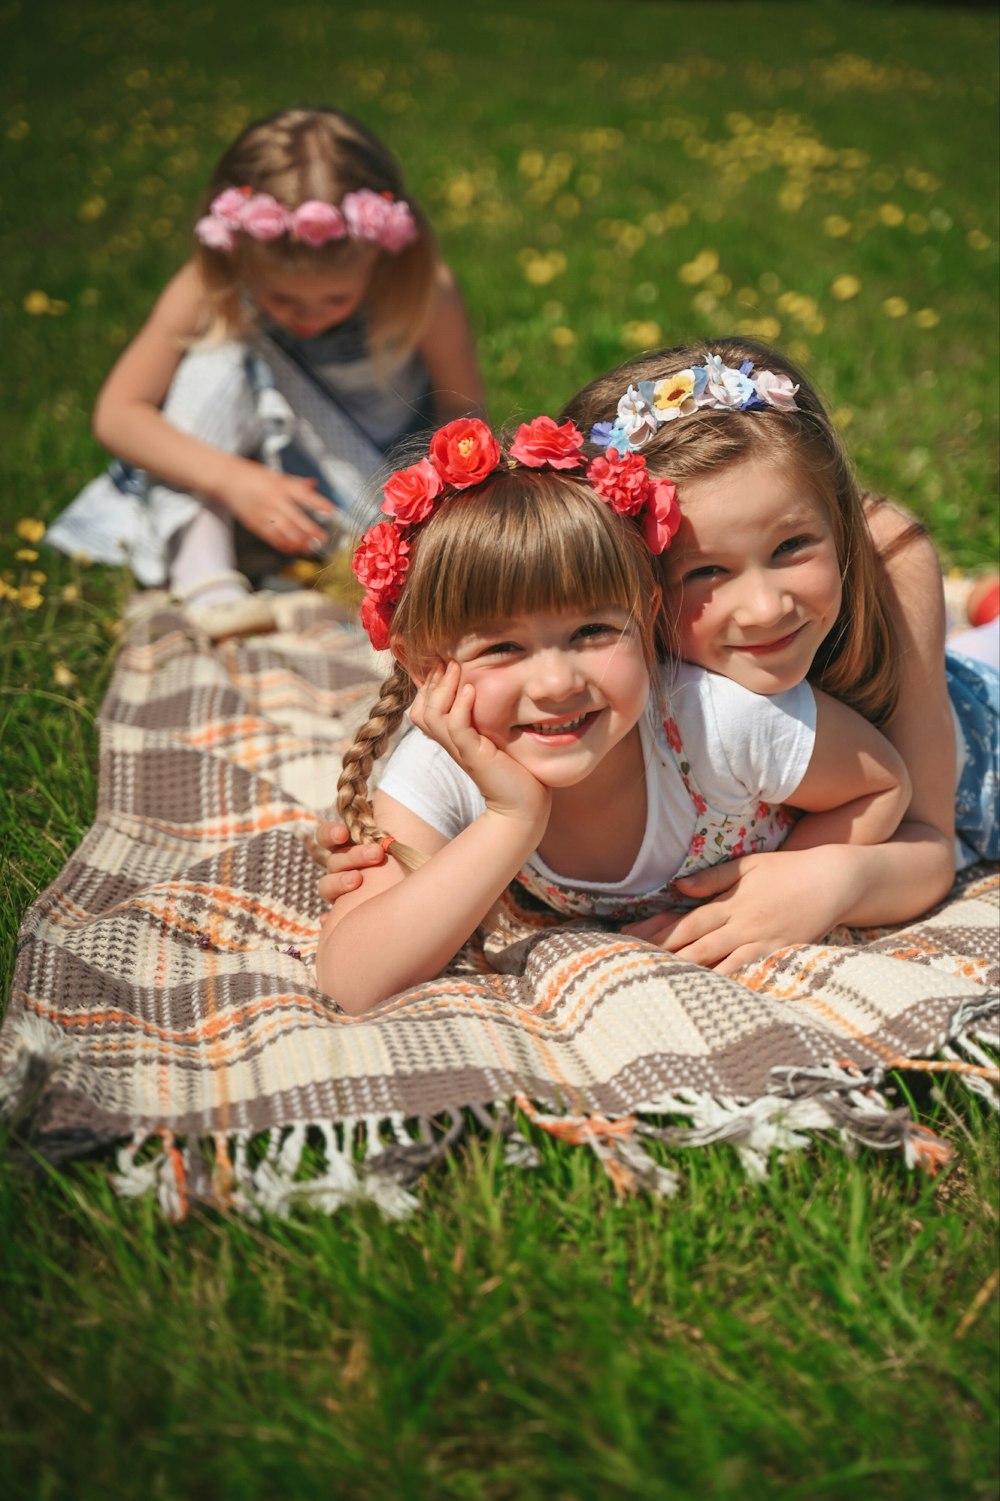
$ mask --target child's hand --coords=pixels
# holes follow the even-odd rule
[[[827,846],[801,851],[782,850],[746,856],[709,867],[675,883],[685,897],[700,899],[704,904],[686,912],[665,912],[626,926],[622,931],[654,943],[685,960],[728,974],[789,944],[817,942],[839,922],[855,896],[853,846]]]
[[[472,684],[462,684],[459,663],[452,661],[435,666],[417,695],[410,709],[410,717],[415,725],[444,748],[452,758],[474,781],[484,797],[488,809],[508,817],[541,821],[542,829],[547,821],[552,794],[526,769],[479,731],[473,721],[475,691]]]
[[[292,554],[302,554],[325,547],[329,539],[328,534],[309,513],[334,513],[336,508],[316,490],[312,479],[278,473],[253,460],[238,459],[220,494],[219,498],[246,528],[280,551]]]
[[[317,889],[322,899],[332,905],[342,896],[359,888],[362,884],[364,871],[384,864],[387,858],[385,851],[379,843],[359,845],[354,844],[345,825],[339,822],[328,822],[321,824],[312,843],[312,853],[326,873],[319,879]]]

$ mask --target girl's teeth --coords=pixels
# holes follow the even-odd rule
[[[553,725],[537,725],[532,727],[534,733],[543,735],[569,732],[579,727],[584,721],[587,715],[582,715],[572,720]]]

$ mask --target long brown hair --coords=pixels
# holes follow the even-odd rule
[[[447,654],[466,633],[532,612],[615,607],[627,611],[634,622],[650,667],[664,654],[660,614],[650,610],[657,586],[651,556],[637,525],[605,504],[583,480],[563,473],[503,465],[475,488],[448,493],[413,538],[410,564],[392,620],[390,646],[398,655],[395,669],[382,685],[376,703],[345,756],[338,786],[338,810],[356,843],[384,837],[373,818],[368,788],[372,766],[382,754],[417,692],[414,677],[423,677],[434,659]],[[410,851],[392,845],[392,853],[406,868],[415,864]]]
[[[597,378],[568,401],[562,413],[588,435],[595,423],[614,419],[619,401],[629,386],[644,381],[658,382],[683,370],[703,365],[710,354],[720,356],[725,365],[737,368],[748,359],[754,368],[787,375],[798,387],[793,412],[771,407],[751,411],[703,409],[660,426],[641,448],[651,473],[677,483],[679,504],[684,507],[684,481],[718,472],[733,464],[756,459],[793,466],[827,508],[842,574],[843,592],[840,614],[817,653],[809,673],[810,681],[858,710],[877,725],[892,715],[899,691],[899,665],[894,632],[880,580],[878,559],[865,516],[865,503],[847,454],[811,382],[785,355],[757,340],[728,336],[702,344],[678,346],[636,358]]]
[[[195,241],[195,257],[208,291],[210,332],[231,336],[245,331],[248,316],[240,298],[240,286],[268,268],[341,271],[371,261],[371,275],[365,298],[369,314],[368,335],[374,357],[399,355],[414,349],[426,327],[438,258],[435,236],[424,211],[407,193],[399,163],[377,137],[353,117],[332,109],[290,108],[251,123],[222,156],[204,196],[201,213],[224,188],[249,186],[256,192],[267,192],[290,210],[311,199],[339,205],[346,193],[366,188],[407,200],[419,227],[419,237],[394,255],[350,238],[315,247],[282,237],[266,243],[241,234],[233,251],[221,252]]]

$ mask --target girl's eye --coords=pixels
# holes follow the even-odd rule
[[[482,656],[495,656],[506,655],[517,651],[520,649],[516,643],[509,641],[500,641],[491,643],[482,648],[479,654]]]
[[[780,556],[790,554],[796,552],[809,545],[812,539],[805,535],[799,535],[790,538],[782,542],[775,550],[775,556]]]
[[[681,582],[686,583],[715,578],[719,576],[723,571],[718,565],[706,564],[690,570],[683,575]]]
[[[591,622],[579,628],[576,634],[579,638],[588,639],[601,638],[610,635],[616,635],[620,633],[617,628],[606,622]]]

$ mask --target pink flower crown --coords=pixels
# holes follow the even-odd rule
[[[391,253],[399,252],[419,237],[419,228],[408,202],[365,188],[345,195],[339,207],[319,200],[309,200],[289,211],[268,193],[255,193],[249,186],[227,188],[212,200],[208,214],[198,220],[193,231],[204,246],[222,252],[232,252],[240,232],[260,241],[272,241],[286,234],[296,241],[315,247],[347,238],[370,242]]]
[[[413,533],[430,518],[450,487],[452,491],[468,490],[485,480],[501,464],[501,451],[489,427],[477,418],[454,420],[436,431],[430,441],[428,456],[392,474],[384,486],[382,511],[390,518],[369,528],[355,553],[352,568],[365,590],[360,619],[374,647],[381,651],[389,646],[391,618],[409,567]],[[586,466],[586,478],[593,490],[619,514],[637,519],[650,550],[658,555],[668,547],[681,519],[673,481],[651,478],[643,456],[609,449],[606,455],[594,459]],[[583,435],[570,420],[560,425],[545,415],[520,425],[508,452],[516,464],[535,469],[574,470],[583,467]]]

